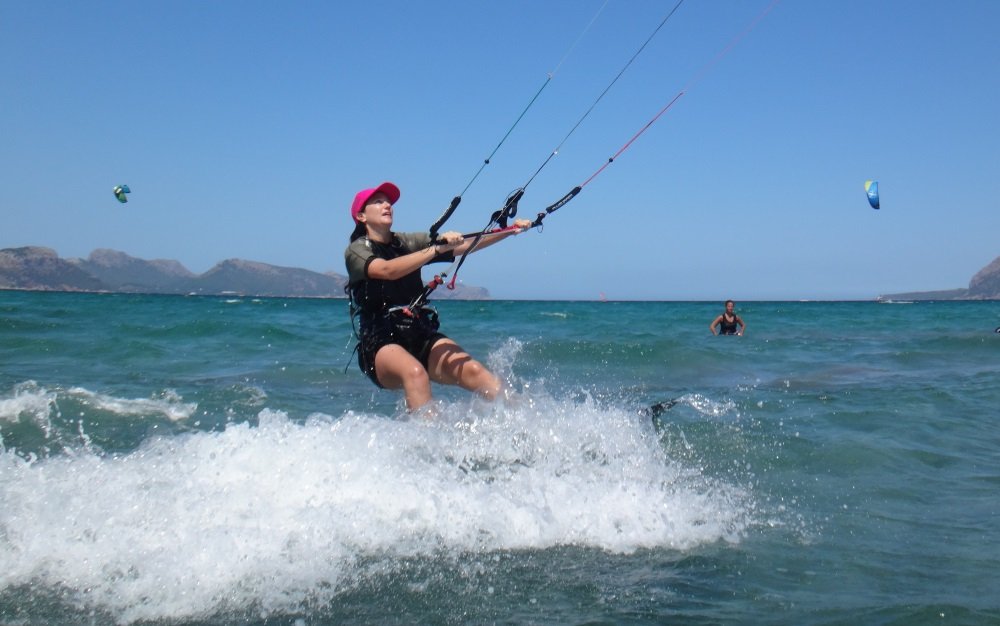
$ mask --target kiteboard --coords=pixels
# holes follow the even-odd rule
[[[656,403],[646,408],[640,410],[639,414],[644,417],[649,417],[654,419],[660,416],[679,402],[677,398]]]

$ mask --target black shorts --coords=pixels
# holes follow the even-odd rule
[[[377,377],[375,366],[375,356],[382,347],[392,344],[399,345],[420,362],[424,368],[428,368],[429,354],[431,349],[439,339],[447,339],[446,335],[438,332],[439,324],[436,312],[431,309],[424,309],[412,315],[406,315],[399,311],[375,319],[362,325],[358,353],[358,363],[360,368],[378,387],[383,388]]]

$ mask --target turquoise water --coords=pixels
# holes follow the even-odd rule
[[[406,416],[397,393],[379,391],[355,368],[345,301],[0,292],[0,624],[481,624],[1000,624],[1000,372],[1000,303],[737,303],[749,329],[745,337],[711,337],[707,327],[721,303],[438,302],[445,331],[505,378],[516,392],[509,401],[490,406],[454,388],[437,389],[436,418]],[[667,398],[678,402],[655,422],[638,411]]]

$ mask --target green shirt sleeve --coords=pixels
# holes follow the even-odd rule
[[[348,274],[348,280],[349,284],[354,284],[366,278],[366,268],[369,261],[375,256],[366,237],[360,237],[349,244],[345,252],[345,263]]]

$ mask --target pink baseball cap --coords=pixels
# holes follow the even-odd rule
[[[395,203],[400,198],[400,190],[396,185],[390,182],[384,182],[375,188],[361,190],[356,195],[352,204],[351,211],[351,215],[355,223],[359,223],[358,215],[363,209],[370,197],[379,192],[385,193],[391,203]]]

